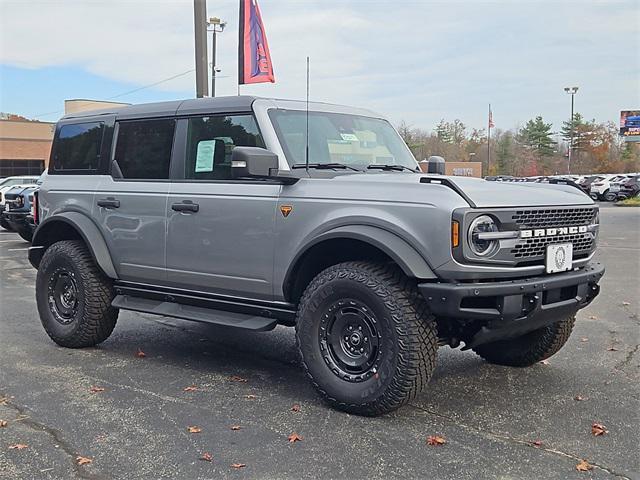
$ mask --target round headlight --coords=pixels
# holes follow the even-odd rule
[[[483,239],[479,238],[479,234],[484,233],[495,232],[499,231],[493,218],[487,215],[483,215],[476,218],[470,225],[468,233],[468,242],[471,250],[474,255],[482,257],[486,257],[495,253],[499,246],[498,240]]]

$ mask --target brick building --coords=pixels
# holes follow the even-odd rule
[[[55,122],[43,122],[35,120],[30,120],[22,116],[10,114],[5,114],[0,117],[0,177],[19,175],[39,175],[48,165],[49,158],[55,126]],[[82,111],[127,105],[123,103],[79,99],[65,100],[64,114]]]

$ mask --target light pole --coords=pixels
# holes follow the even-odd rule
[[[220,71],[216,66],[216,34],[223,32],[227,22],[221,21],[218,17],[213,17],[209,19],[208,24],[211,28],[212,36],[212,50],[211,79],[211,97],[215,97],[215,87],[216,73]]]
[[[570,174],[571,164],[573,149],[574,122],[574,97],[578,90],[577,86],[573,87],[565,87],[564,90],[566,93],[571,95],[571,106],[570,129],[570,139],[568,151],[568,169],[567,173]]]

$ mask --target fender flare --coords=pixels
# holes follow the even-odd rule
[[[398,235],[377,227],[366,225],[347,225],[332,229],[317,236],[310,242],[304,245],[295,256],[285,275],[284,285],[288,285],[300,260],[304,254],[308,252],[310,248],[326,240],[340,238],[349,238],[365,242],[379,249],[396,262],[407,276],[422,279],[436,279],[437,277],[426,261],[418,251]]]
[[[64,223],[74,229],[83,239],[96,263],[99,267],[109,278],[116,279],[118,278],[111,256],[106,243],[100,231],[93,221],[86,215],[79,212],[70,211],[68,212],[62,212],[48,218],[41,223],[36,230],[33,237],[32,246],[29,250],[29,262],[37,269],[47,244],[47,233],[52,226],[57,223]]]

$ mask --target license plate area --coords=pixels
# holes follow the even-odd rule
[[[554,273],[567,271],[572,269],[573,249],[573,243],[564,243],[562,244],[556,244],[548,245],[546,251],[546,273]]]

